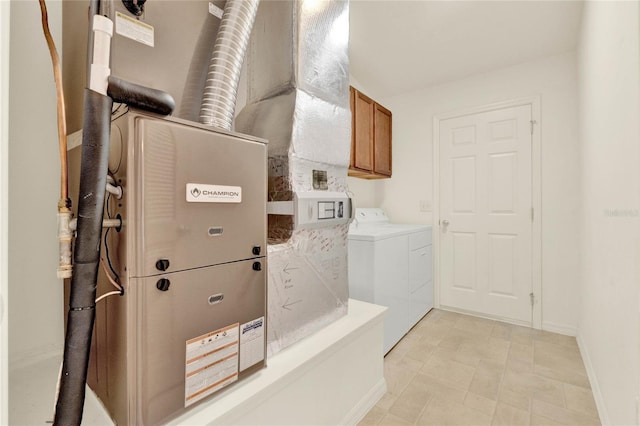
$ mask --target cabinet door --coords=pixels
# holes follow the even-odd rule
[[[375,147],[374,156],[374,163],[373,172],[381,175],[391,176],[392,172],[392,115],[390,111],[378,104],[375,104],[374,121],[375,125],[374,132]]]
[[[373,149],[374,127],[374,101],[363,94],[355,90],[354,103],[354,138],[352,154],[354,160],[353,167],[358,169],[370,171],[373,170],[373,165],[374,153]]]
[[[351,142],[350,163],[349,168],[351,169],[355,167],[355,136],[356,132],[355,119],[355,94],[356,90],[350,85],[350,100],[351,122]]]

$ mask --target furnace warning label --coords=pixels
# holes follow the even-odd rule
[[[265,353],[265,342],[264,338],[265,334],[265,324],[264,317],[259,318],[241,325],[240,326],[240,372],[263,360]]]
[[[119,12],[116,12],[116,33],[123,36],[141,43],[154,48],[154,27],[150,25],[125,15]]]
[[[238,323],[216,330],[204,335],[197,337],[186,342],[185,396],[185,407],[190,405],[226,386],[236,381],[238,376],[239,324]]]

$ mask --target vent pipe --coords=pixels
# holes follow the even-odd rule
[[[260,0],[227,0],[210,62],[200,113],[200,120],[202,124],[214,126],[227,130],[231,130],[235,109],[237,90],[243,61]]]

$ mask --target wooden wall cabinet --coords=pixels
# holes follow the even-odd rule
[[[352,143],[349,176],[371,179],[390,178],[392,173],[392,113],[381,105],[351,86],[350,92],[352,119]]]

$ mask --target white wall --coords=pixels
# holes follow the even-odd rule
[[[638,424],[635,399],[640,393],[640,134],[639,126],[640,108],[640,67],[639,63],[640,9],[638,2],[585,2],[579,50],[580,136],[582,151],[582,193],[583,203],[581,229],[582,281],[578,339],[585,359],[603,423],[617,425]]]
[[[355,208],[374,207],[379,207],[382,202],[382,194],[381,190],[382,188],[378,180],[368,180],[360,178],[348,177],[347,182],[354,204]]]
[[[42,31],[38,2],[32,1],[11,1],[9,117],[9,230],[8,234],[9,254],[9,362],[12,363],[63,348],[63,290],[61,282],[56,279],[57,258],[56,219],[59,190],[59,162],[56,117],[56,101],[51,62]],[[49,1],[48,5],[50,26],[55,41],[61,40],[61,1]]]
[[[566,53],[444,84],[418,91],[385,99],[385,106],[393,112],[393,178],[378,182],[382,187],[381,204],[394,222],[431,224],[433,216],[433,160],[432,121],[434,115],[491,103],[536,95],[541,95],[542,181],[542,198],[543,328],[570,334],[575,333],[577,320],[578,258],[576,243],[578,232],[577,212],[579,207],[579,170],[578,163],[576,58],[574,53]],[[426,201],[430,212],[420,211],[420,200]],[[359,195],[354,185],[357,200]]]
[[[0,243],[0,363],[0,424],[8,424],[8,322],[7,318],[8,274],[7,270],[8,264],[8,246],[6,237],[8,229],[8,216],[7,212],[8,194],[8,117],[9,63],[10,8],[8,2],[0,2],[0,234],[1,238]]]

